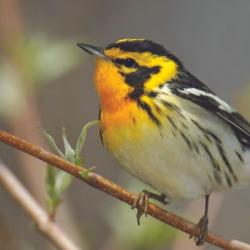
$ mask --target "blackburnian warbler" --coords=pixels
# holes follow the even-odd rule
[[[139,208],[137,214],[138,222],[140,217],[147,210],[146,205],[148,198],[152,198],[168,202],[179,200],[190,200],[205,197],[205,212],[196,227],[195,240],[198,245],[203,244],[206,238],[208,223],[208,210],[209,196],[212,192],[224,190],[245,185],[250,183],[250,124],[234,109],[216,95],[185,68],[181,61],[162,46],[147,39],[128,38],[119,40],[109,45],[104,49],[81,43],[77,45],[97,58],[95,77],[96,88],[100,97],[100,127],[101,135],[104,145],[119,163],[137,178],[150,185],[162,195],[158,195],[145,191],[139,196],[136,207],[142,207],[142,212]]]

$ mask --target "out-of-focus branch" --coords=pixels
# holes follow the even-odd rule
[[[132,206],[138,197],[136,195],[126,190],[114,183],[95,173],[89,172],[87,168],[81,167],[64,160],[60,157],[45,150],[40,147],[30,143],[24,140],[6,132],[0,129],[0,141],[4,142],[4,143],[16,148],[52,165],[71,174],[76,177],[84,181],[90,185]],[[160,208],[150,203],[149,202],[148,209],[148,214],[159,220],[172,226],[188,234],[194,234],[194,225],[186,220],[174,214]],[[206,241],[221,248],[231,250],[250,250],[250,245],[239,241],[233,240],[226,240],[216,235],[209,232],[207,236]]]
[[[8,87],[7,102],[3,103],[1,98],[1,107],[4,111],[1,118],[5,121],[6,125],[10,127],[14,134],[18,134],[39,145],[46,147],[46,143],[42,135],[38,133],[36,128],[43,127],[37,102],[36,95],[37,88],[38,72],[45,74],[46,70],[40,66],[34,66],[33,63],[44,64],[36,60],[31,60],[29,54],[42,52],[38,50],[34,53],[34,47],[30,43],[35,38],[34,34],[30,36],[26,34],[24,18],[22,11],[22,1],[18,0],[0,0],[0,57],[3,55],[1,63],[3,63],[4,67],[8,66],[8,70],[11,70],[11,78],[8,78],[11,83],[14,75],[14,81],[13,86],[7,83]],[[26,185],[39,204],[44,205],[44,181],[46,169],[39,166],[44,164],[18,151],[18,159],[20,162],[20,172],[23,177]],[[83,233],[79,230],[77,221],[74,216],[70,205],[66,198],[57,214],[57,222],[67,233],[73,240],[79,244],[84,245],[84,248],[88,248],[88,244]],[[29,167],[35,165],[40,167],[37,170]],[[46,73],[48,78],[51,69]],[[30,53],[26,53],[29,47]],[[40,38],[37,39],[42,42]],[[62,76],[62,72],[59,74]]]
[[[0,185],[4,187],[8,193],[12,195],[15,200],[26,212],[30,216],[40,232],[48,238],[58,249],[63,250],[80,250],[80,248],[75,245],[61,230],[54,222],[49,219],[47,214],[39,205],[33,198],[20,182],[7,167],[0,163]]]

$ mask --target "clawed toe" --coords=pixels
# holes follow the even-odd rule
[[[147,215],[147,211],[149,196],[147,191],[141,191],[143,192],[139,193],[138,198],[137,198],[132,206],[132,210],[133,209],[137,208],[137,213],[136,218],[137,216],[137,222],[139,226],[140,224],[140,220],[142,215],[145,214],[146,217]]]
[[[140,219],[143,214],[145,214],[145,216],[147,216],[148,204],[150,198],[161,202],[164,204],[169,204],[169,202],[166,196],[167,195],[162,194],[160,195],[152,193],[146,190],[143,190],[140,194],[139,192],[138,198],[137,198],[132,206],[132,209],[137,208],[137,216],[136,214],[138,225],[140,225]]]
[[[208,232],[208,220],[207,216],[203,216],[195,227],[194,232],[194,233],[190,235],[190,238],[194,238],[194,240],[197,246],[203,245],[205,243]]]

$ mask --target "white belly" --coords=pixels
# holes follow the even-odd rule
[[[168,199],[172,200],[191,199],[198,199],[212,192],[242,185],[250,182],[250,162],[249,151],[244,153],[236,137],[234,137],[230,128],[219,122],[218,118],[214,117],[207,119],[205,112],[199,121],[195,116],[188,114],[184,122],[188,126],[183,126],[181,117],[175,120],[176,129],[170,124],[164,128],[159,129],[157,126],[153,130],[149,128],[145,124],[141,124],[141,132],[146,135],[135,141],[128,132],[121,129],[116,136],[124,137],[123,142],[118,148],[109,150],[121,165],[138,178],[150,185],[158,191],[167,195]],[[201,125],[220,138],[223,143],[221,144],[222,150],[214,137],[199,130],[192,120],[196,120]],[[217,124],[216,128],[213,124]]]

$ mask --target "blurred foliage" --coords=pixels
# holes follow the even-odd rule
[[[21,113],[24,108],[26,108],[26,94],[38,90],[43,85],[53,81],[61,77],[77,66],[80,62],[80,57],[75,45],[74,47],[75,42],[71,40],[61,41],[56,41],[41,35],[34,35],[31,37],[20,38],[15,44],[11,43],[12,46],[8,49],[9,53],[9,56],[3,55],[0,62],[0,98],[1,102],[0,111],[0,116],[4,117],[12,117]]]
[[[138,226],[136,218],[136,209],[134,209],[134,212],[129,211],[127,206],[119,202],[114,205],[109,207],[106,214],[107,221],[111,228],[114,238],[119,249],[142,250],[147,250],[156,249],[170,244],[177,234],[177,230],[149,216],[141,218],[141,226]],[[132,179],[128,186],[128,190],[141,190],[145,189],[145,185],[141,185],[139,181]],[[152,192],[156,192],[149,187],[148,186],[147,190]]]
[[[40,35],[36,35],[29,39],[23,39],[21,43],[19,43],[22,61],[26,64],[23,64],[23,71],[28,73],[36,82],[36,86],[43,84],[56,79],[67,73],[78,65],[80,61],[79,53],[76,53],[77,49],[74,41],[70,40],[62,41],[56,41],[52,40]]]
[[[46,200],[48,208],[48,211],[51,217],[54,218],[57,209],[62,200],[63,195],[71,185],[73,178],[73,176],[52,166],[48,165],[47,171],[46,184],[46,191],[47,193]],[[62,134],[63,141],[64,147],[64,153],[60,150],[52,136],[45,131],[43,132],[49,144],[56,153],[63,158],[71,162],[80,166],[84,166],[84,158],[80,155],[83,147],[86,140],[87,132],[89,128],[97,124],[100,121],[93,121],[87,123],[83,128],[77,141],[75,150],[68,141],[65,129],[63,127]],[[91,168],[89,171],[93,170]]]
[[[0,109],[0,117],[4,118],[13,117],[18,113],[16,112],[20,112],[26,108],[25,94],[24,90],[21,85],[20,82],[18,74],[12,66],[6,62],[0,65],[0,98],[1,102]]]

